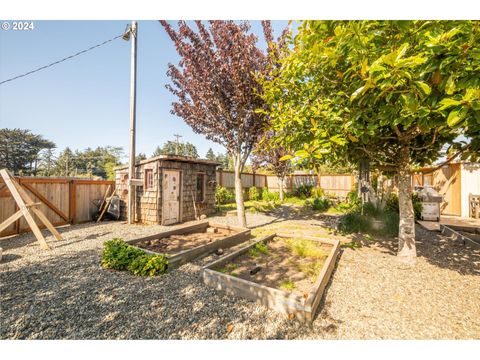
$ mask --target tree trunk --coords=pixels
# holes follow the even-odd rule
[[[284,200],[284,178],[279,178],[280,182],[279,180],[279,197],[281,202],[285,201]]]
[[[398,184],[399,192],[398,196],[399,202],[400,223],[399,228],[399,241],[398,256],[402,258],[405,262],[413,262],[416,256],[415,235],[415,223],[412,199],[412,193],[410,167],[410,157],[408,147],[401,149],[400,159],[399,180]]]
[[[234,166],[235,188],[235,193],[237,212],[237,216],[239,225],[243,227],[247,227],[246,217],[245,212],[243,194],[243,190],[241,178],[241,173],[243,166],[241,163],[241,154],[235,154],[234,161]]]

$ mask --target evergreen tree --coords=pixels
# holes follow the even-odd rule
[[[0,130],[0,168],[6,168],[18,175],[36,175],[41,151],[45,149],[53,148],[56,146],[53,142],[46,139],[41,135],[33,134],[30,130],[12,129],[5,128]]]
[[[213,148],[209,148],[209,149],[206,154],[206,159],[214,161],[216,160],[216,157],[212,149]]]
[[[184,143],[178,143],[175,141],[168,141],[161,147],[157,147],[154,152],[152,156],[167,155],[174,155],[190,157],[195,158],[199,158],[197,149],[194,144],[188,142]]]

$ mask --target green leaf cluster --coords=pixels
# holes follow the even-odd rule
[[[248,189],[248,199],[251,200],[256,201],[261,200],[261,194],[258,190],[257,187],[253,186]]]
[[[466,148],[465,156],[477,157],[480,152],[480,21],[303,21],[291,45],[291,51],[285,54],[280,66],[270,76],[262,78],[263,94],[278,142],[293,153],[292,159],[306,160],[312,164],[346,162],[355,163],[361,158],[368,158],[372,164],[397,170],[406,166],[429,164],[441,156],[445,145],[449,145],[451,151]],[[408,163],[399,155],[404,148],[408,149]]]
[[[135,275],[144,276],[154,276],[158,275],[163,274],[167,271],[168,265],[168,259],[163,255],[146,254],[135,258],[129,265],[127,269]]]
[[[147,254],[142,250],[127,244],[121,239],[115,238],[104,243],[104,246],[101,261],[101,265],[106,268],[117,270],[127,270],[127,269],[135,275],[146,276],[153,276],[165,273],[168,267],[168,260],[166,256],[162,254],[159,255]]]
[[[235,199],[235,195],[226,188],[222,186],[217,186],[215,190],[215,200],[216,204],[225,204],[233,202]]]

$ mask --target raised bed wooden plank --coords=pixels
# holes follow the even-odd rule
[[[441,224],[440,226],[440,230],[441,234],[451,237],[454,241],[459,241],[461,242],[465,245],[469,245],[473,247],[473,248],[480,249],[480,243],[472,239],[465,235],[460,233],[456,230],[449,226],[448,226]],[[461,226],[459,230],[460,231],[465,231],[465,228],[469,233],[473,229],[469,229],[463,226]]]
[[[272,234],[259,239],[252,243],[203,267],[202,272],[202,278],[205,284],[232,295],[243,297],[260,303],[267,307],[286,314],[294,314],[297,319],[306,323],[311,323],[319,305],[334,268],[339,251],[340,244],[339,240],[327,238],[318,238],[307,236],[301,236],[302,239],[321,242],[333,246],[325,262],[315,283],[308,294],[304,297],[278,289],[266,286],[236,277],[213,270],[215,268],[222,267],[234,259],[246,253],[257,244],[261,242],[267,242],[277,237],[291,238],[293,235],[281,234]]]
[[[158,239],[164,238],[172,235],[183,234],[187,234],[200,231],[207,228],[209,223],[207,222],[200,222],[202,223],[197,223],[185,226],[180,227],[175,229],[162,232],[152,235],[147,236],[140,238],[127,241],[128,243],[133,245],[139,242]]]
[[[188,249],[172,254],[167,255],[170,270],[178,267],[197,258],[214,252],[219,249],[224,249],[232,247],[248,240],[251,233],[249,229],[204,221],[206,222],[196,223],[142,238],[130,240],[126,242],[134,246],[142,241],[152,240],[165,238],[174,235],[186,235],[198,232],[205,232],[208,227],[216,227],[237,232],[237,233],[214,241],[210,243],[204,244]],[[158,254],[158,253],[147,249],[141,248],[145,252],[153,254]]]

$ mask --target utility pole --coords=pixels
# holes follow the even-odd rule
[[[182,137],[182,136],[178,134],[174,134],[174,137],[176,137],[176,148],[175,152],[177,156],[179,152],[179,138]]]
[[[129,150],[129,170],[128,177],[129,175],[128,208],[128,218],[127,220],[128,224],[134,223],[135,215],[135,186],[132,180],[135,179],[135,140],[136,118],[136,83],[137,61],[137,21],[132,21],[131,25],[125,33],[123,39],[128,41],[131,37],[131,66],[130,111],[130,129],[129,133],[130,137]]]

